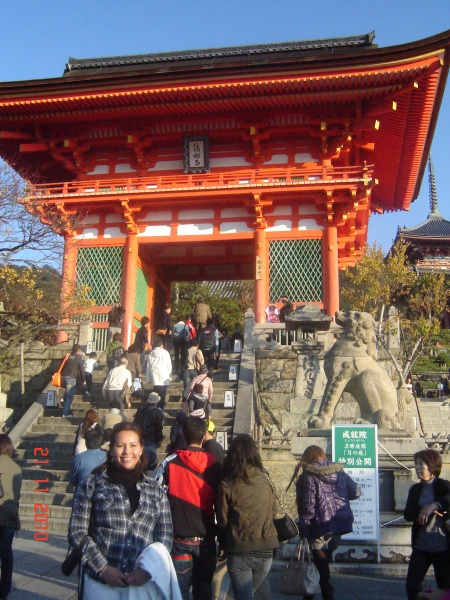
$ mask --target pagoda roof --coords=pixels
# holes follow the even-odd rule
[[[64,170],[65,153],[74,145],[82,149],[107,130],[117,131],[117,139],[125,140],[143,125],[177,120],[181,124],[195,124],[207,134],[210,120],[215,117],[242,120],[241,128],[254,118],[270,118],[276,123],[295,118],[307,127],[317,127],[313,134],[349,138],[358,150],[358,164],[374,165],[374,178],[377,183],[371,192],[371,209],[381,212],[408,208],[419,192],[450,65],[450,30],[426,39],[387,48],[379,48],[373,44],[373,34],[344,38],[206,50],[200,50],[93,59],[70,59],[65,75],[57,78],[0,83],[0,155],[23,175],[36,174],[40,181],[56,181],[55,174],[70,181],[74,174]],[[321,134],[321,121],[329,122],[330,133]],[[351,130],[347,136],[346,123]]]
[[[239,46],[208,49],[187,50],[157,53],[97,58],[85,58],[79,59],[70,57],[66,66],[65,75],[73,76],[86,69],[105,69],[113,67],[129,67],[135,65],[154,64],[172,62],[249,56],[298,52],[319,51],[335,51],[339,49],[344,49],[361,47],[365,48],[370,47],[375,36],[375,31],[367,34],[354,36],[313,40]]]
[[[429,240],[432,238],[439,240],[446,238],[450,239],[450,221],[445,219],[439,214],[430,213],[426,221],[414,227],[408,228],[407,227],[401,228],[399,226],[397,236],[401,236],[405,239],[410,238],[423,238]]]

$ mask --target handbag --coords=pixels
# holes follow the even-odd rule
[[[313,596],[320,593],[320,576],[316,567],[311,561],[311,553],[308,541],[305,539],[301,539],[284,572],[281,578],[280,590],[282,594],[295,596],[299,597],[304,596]]]
[[[51,382],[53,386],[58,387],[62,387],[62,377],[61,372],[70,354],[66,354],[57,372],[52,375],[52,377]]]
[[[165,336],[167,331],[167,329],[161,328],[160,328],[156,330],[156,335],[158,335]]]
[[[274,518],[273,522],[277,532],[277,536],[280,543],[285,542],[299,535],[298,527],[294,520],[290,517],[285,508],[267,471],[264,471],[265,474],[275,495],[281,510],[284,511],[284,517]]]
[[[66,557],[64,561],[61,566],[61,570],[62,574],[66,576],[70,576],[74,570],[78,565],[80,561],[80,557],[79,552],[75,549],[69,546]]]

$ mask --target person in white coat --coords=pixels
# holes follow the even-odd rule
[[[158,337],[154,342],[154,348],[148,357],[147,363],[146,382],[152,386],[152,391],[157,393],[161,399],[157,406],[164,410],[167,389],[170,383],[170,378],[172,371],[172,364],[169,352],[163,348],[163,343]]]

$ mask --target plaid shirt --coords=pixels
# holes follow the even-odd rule
[[[89,475],[75,493],[68,535],[69,543],[77,549],[82,549],[82,562],[89,576],[101,582],[98,572],[106,563],[128,574],[134,570],[136,560],[146,546],[157,541],[163,543],[170,552],[173,534],[171,514],[167,497],[162,487],[152,479],[145,477],[136,484],[140,492],[139,506],[132,515],[128,496],[123,486],[114,483],[105,473]],[[93,519],[90,536],[88,533],[91,511]]]

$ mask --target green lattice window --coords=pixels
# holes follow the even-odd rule
[[[91,248],[79,248],[77,255],[76,279],[77,285],[85,285],[89,287],[89,296],[95,299],[97,306],[110,305],[121,300],[123,251],[122,247],[95,247]]]
[[[311,239],[309,240],[293,240],[273,241],[269,242],[269,293],[270,301],[277,301],[280,297],[284,296],[295,302],[322,302],[323,294],[322,282],[323,284],[322,249],[321,240]]]
[[[137,270],[136,289],[135,302],[135,311],[143,316],[146,315],[147,307],[148,285],[147,278],[141,267],[138,267]]]

